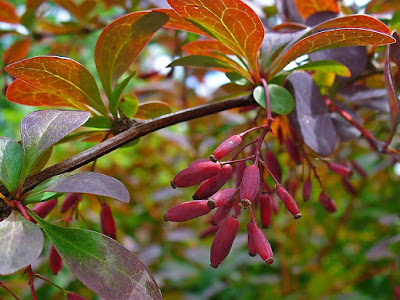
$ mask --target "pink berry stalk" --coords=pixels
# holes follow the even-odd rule
[[[67,300],[88,300],[88,299],[81,296],[73,292],[69,292],[67,296]]]

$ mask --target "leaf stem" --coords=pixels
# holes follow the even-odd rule
[[[10,289],[6,287],[4,283],[0,281],[0,286],[3,288],[9,293],[17,300],[20,300],[20,298],[15,295]]]

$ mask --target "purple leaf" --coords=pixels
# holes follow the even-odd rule
[[[338,91],[338,95],[344,99],[347,104],[352,104],[372,109],[379,111],[389,113],[390,109],[388,102],[387,91],[386,89],[370,89],[364,86],[360,85],[350,85],[352,86],[347,86]]]
[[[295,109],[289,116],[291,121],[297,132],[304,140],[305,144],[317,153],[323,156],[328,156],[334,149],[338,137],[334,127],[333,122],[325,104],[324,100],[312,78],[308,73],[301,71],[295,71],[288,76],[286,86],[295,99]]]
[[[6,275],[11,274],[28,266],[34,262],[38,258],[42,251],[44,238],[40,228],[33,223],[27,220],[21,215],[14,210],[7,218],[0,223],[0,237],[1,235],[0,244],[0,275]]]
[[[337,113],[332,113],[330,114],[334,124],[335,130],[338,136],[341,141],[348,141],[357,138],[361,135],[361,133],[358,129],[353,126],[341,116]],[[360,118],[356,113],[345,107],[341,107],[341,109],[347,112],[356,122],[361,124],[361,120]],[[335,105],[339,105],[338,103]]]

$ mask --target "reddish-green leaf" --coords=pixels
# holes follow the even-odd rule
[[[316,0],[310,1],[298,0],[294,0],[294,2],[300,15],[305,19],[309,16],[313,14],[318,12],[325,11],[338,12],[338,9],[335,0]]]
[[[0,22],[4,22],[8,23],[15,24],[19,23],[19,18],[13,5],[5,1],[0,1]]]
[[[13,140],[6,137],[0,137],[0,183],[6,186],[9,192],[13,195],[17,188],[22,167],[23,159],[23,150],[20,144]]]
[[[40,56],[17,62],[6,67],[7,72],[25,83],[24,85],[20,82],[15,85],[11,84],[7,92],[7,98],[11,101],[16,102],[20,101],[26,103],[23,98],[27,93],[29,98],[34,99],[36,103],[46,106],[53,106],[53,97],[56,104],[61,102],[68,103],[69,106],[86,110],[85,106],[91,106],[102,114],[107,115],[107,111],[101,99],[95,80],[89,71],[79,63],[71,59],[52,56]],[[29,89],[27,85],[33,86]],[[28,92],[24,90],[27,88]]]
[[[149,43],[155,32],[167,22],[168,18],[165,14],[146,11],[148,12],[136,12],[129,14],[117,19],[106,27],[101,34],[97,42],[95,50],[95,60],[98,73],[106,93],[110,97],[115,85],[120,77],[136,59],[144,47]]]
[[[400,3],[396,0],[371,0],[368,4],[365,10],[365,13],[383,13],[389,11],[394,11],[400,8]]]
[[[159,116],[167,114],[171,112],[171,110],[168,104],[164,102],[160,101],[149,101],[147,102],[139,105],[139,108],[135,116],[136,118],[140,118],[147,119],[159,117]]]
[[[192,21],[196,24],[203,28],[223,44],[239,55],[247,59],[251,69],[257,74],[257,60],[258,52],[261,46],[264,36],[264,28],[262,23],[254,11],[240,0],[181,0],[168,0],[168,2],[175,11],[180,15]]]
[[[100,233],[88,230],[65,228],[53,225],[34,215],[34,218],[46,233],[65,263],[82,283],[95,292],[100,296],[110,300],[161,300],[162,298],[160,291],[152,275],[146,267],[133,253],[111,238]]]
[[[11,274],[28,266],[34,262],[39,256],[42,251],[44,238],[40,228],[33,223],[27,220],[20,214],[14,210],[8,217],[8,218],[0,222],[0,237],[1,235],[0,244],[0,275],[6,275]]]
[[[338,29],[322,31],[302,39],[294,44],[294,45],[281,56],[276,59],[271,67],[273,69],[268,73],[268,78],[272,78],[275,74],[285,67],[290,62],[303,55],[317,51],[332,48],[353,46],[376,45],[383,45],[395,42],[395,39],[388,35],[374,30],[354,28],[346,28],[344,29]]]
[[[30,48],[31,42],[30,38],[26,39],[19,40],[12,44],[3,54],[3,61],[5,65],[7,65],[23,59],[27,56]]]
[[[170,63],[167,67],[184,66],[198,67],[207,68],[213,68],[220,69],[223,71],[231,70],[230,65],[216,58],[210,56],[198,55],[192,55],[188,56],[185,56],[177,59]]]

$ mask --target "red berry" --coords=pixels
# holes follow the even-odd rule
[[[271,198],[269,194],[261,194],[259,199],[260,207],[260,216],[263,229],[264,228],[268,228],[271,222],[272,210]]]
[[[272,249],[268,240],[262,231],[257,225],[257,224],[251,221],[248,225],[248,231],[250,231],[250,237],[252,238],[254,245],[256,251],[263,260],[264,260],[265,264],[269,265],[273,263],[274,262]]]
[[[276,191],[277,196],[281,199],[281,200],[289,212],[293,215],[295,219],[297,219],[301,217],[301,214],[298,207],[296,202],[286,189],[283,186],[279,185]]]
[[[252,234],[251,226],[253,221],[249,221],[247,225],[248,239],[248,245],[249,255],[252,256],[256,256],[257,252],[255,246]]]
[[[218,207],[218,208],[213,215],[210,221],[211,224],[215,226],[215,225],[219,224],[222,220],[224,220],[231,210],[233,206],[236,201],[228,201],[228,202],[223,205],[224,206]]]
[[[246,168],[246,163],[245,161],[241,161],[235,164],[236,184],[237,189],[240,186],[242,179],[244,171]]]
[[[36,213],[39,217],[44,218],[50,213],[57,204],[57,199],[52,199],[52,200],[41,202],[35,205],[32,210]]]
[[[220,207],[224,205],[230,200],[232,199],[235,194],[236,190],[235,190],[231,188],[227,188],[219,191],[210,197],[209,201],[213,201],[214,202],[216,207]]]
[[[74,208],[82,199],[82,195],[78,193],[70,193],[68,194],[67,194],[62,204],[60,211],[63,213],[67,212],[69,210]]]
[[[67,296],[67,300],[88,300],[88,299],[81,296],[73,292],[69,292]]]
[[[226,257],[229,253],[233,243],[238,231],[239,223],[237,219],[233,217],[228,217],[223,223],[216,234],[211,247],[210,252],[210,260],[212,268],[217,268],[219,265]]]
[[[233,172],[233,167],[229,164],[225,164],[221,169],[218,173],[218,174],[204,181],[198,188],[193,196],[193,200],[200,199],[205,199],[211,196],[217,192],[230,178]]]
[[[211,210],[207,204],[208,200],[198,200],[194,201],[190,201],[179,204],[171,208],[165,213],[164,217],[165,221],[180,222],[187,221],[204,215],[210,212]]]
[[[353,172],[352,173],[351,169],[343,165],[337,164],[338,163],[327,162],[328,168],[332,171],[342,176],[351,176]]]
[[[301,159],[300,154],[294,140],[289,137],[287,137],[284,141],[284,143],[286,150],[288,153],[290,157],[296,164],[300,164],[301,163]]]
[[[342,176],[342,183],[344,187],[351,195],[355,196],[357,195],[357,191],[354,187],[350,181],[348,177],[346,177]]]
[[[311,193],[312,189],[312,184],[310,178],[309,178],[304,182],[303,189],[303,199],[304,201],[308,201],[310,198]]]
[[[212,177],[218,174],[221,169],[221,164],[217,162],[207,161],[205,162],[200,162],[192,165],[178,173],[175,177],[171,184],[173,188],[180,187],[187,187],[192,186]]]
[[[327,211],[331,213],[336,212],[337,209],[335,201],[328,196],[325,192],[321,192],[319,196],[319,200],[321,204],[325,209]]]
[[[106,205],[103,205],[100,213],[100,217],[101,223],[102,233],[116,240],[116,227],[114,219],[110,208],[108,204],[104,204]]]
[[[265,161],[269,170],[273,175],[278,182],[281,182],[282,180],[282,170],[280,166],[279,162],[276,157],[273,151],[269,150],[265,152]]]
[[[51,247],[49,261],[50,268],[53,273],[53,274],[57,275],[60,270],[61,270],[63,261],[59,254],[53,245]]]
[[[237,146],[241,144],[242,140],[241,136],[239,135],[233,135],[222,143],[214,150],[212,155],[218,160],[232,152]]]
[[[259,189],[260,183],[260,173],[259,169],[256,164],[255,166],[254,164],[249,166],[244,170],[242,181],[240,187],[240,200],[247,199],[252,202],[254,201],[257,195]]]

